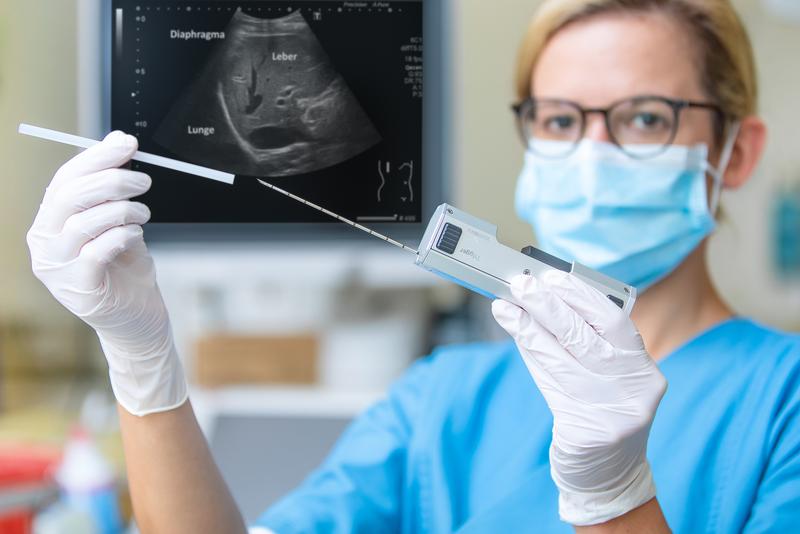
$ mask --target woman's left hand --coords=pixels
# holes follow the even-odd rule
[[[628,316],[601,293],[576,277],[560,271],[549,271],[539,278],[520,276],[512,281],[511,290],[517,305],[499,299],[493,303],[493,312],[497,321],[514,339],[529,371],[553,414],[554,420],[552,444],[550,450],[551,474],[560,492],[559,509],[562,520],[574,525],[590,525],[603,523],[641,506],[655,497],[655,488],[646,455],[646,447],[650,428],[659,403],[666,390],[666,380],[646,350],[640,334]]]

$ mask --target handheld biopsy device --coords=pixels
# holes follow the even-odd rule
[[[636,289],[576,262],[570,263],[531,246],[526,247],[520,252],[498,242],[496,226],[447,204],[442,204],[435,210],[417,250],[258,178],[260,184],[373,236],[415,255],[415,264],[442,277],[487,297],[515,302],[510,290],[510,280],[517,275],[539,275],[548,270],[555,269],[571,273],[600,291],[625,312],[630,314],[636,299]],[[234,183],[235,175],[143,152],[137,152],[131,159],[230,184]],[[18,133],[88,149],[99,141],[21,123]]]

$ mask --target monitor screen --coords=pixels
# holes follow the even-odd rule
[[[142,150],[238,175],[233,186],[138,163],[133,166],[154,176],[152,189],[142,199],[151,209],[155,223],[328,223],[336,220],[259,185],[257,177],[355,221],[374,224],[423,222],[429,186],[423,158],[425,128],[423,114],[423,1],[417,0],[378,2],[302,1],[113,0],[111,6],[110,126],[137,135]]]

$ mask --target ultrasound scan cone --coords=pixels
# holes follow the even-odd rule
[[[238,10],[225,31],[226,39],[220,44],[199,76],[193,81],[167,115],[154,135],[154,140],[178,156],[191,162],[242,175],[281,177],[308,173],[330,167],[358,155],[381,141],[380,135],[343,79],[335,70],[326,53],[301,14],[296,12],[279,19],[261,19],[249,16]]]

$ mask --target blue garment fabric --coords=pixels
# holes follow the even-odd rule
[[[412,366],[385,399],[356,419],[341,437],[325,462],[298,488],[267,511],[256,524],[281,533],[424,533],[573,532],[572,527],[558,520],[557,491],[550,477],[548,454],[553,419],[512,342],[445,347]],[[670,383],[652,426],[648,449],[660,504],[674,533],[800,532],[800,336],[778,332],[737,317],[713,327],[682,346],[658,364]]]

